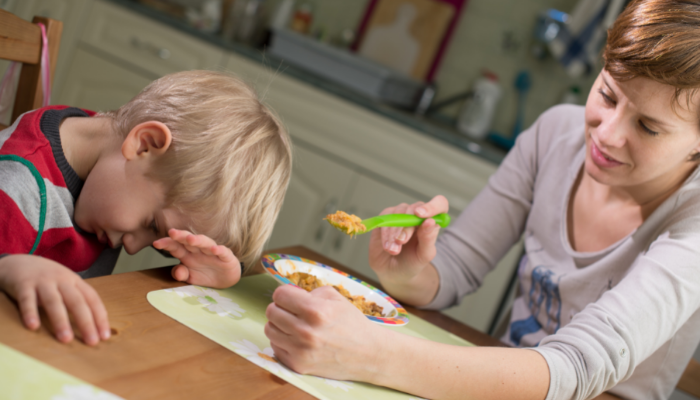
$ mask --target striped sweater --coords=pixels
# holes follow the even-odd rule
[[[87,270],[101,253],[105,246],[99,243],[94,235],[84,233],[73,223],[74,207],[83,183],[68,163],[62,149],[59,128],[61,121],[68,117],[91,117],[94,112],[60,106],[51,106],[23,114],[13,125],[0,132],[0,209],[2,213],[0,220],[0,254],[35,254],[58,262],[77,272]]]

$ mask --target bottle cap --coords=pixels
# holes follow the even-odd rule
[[[492,81],[497,82],[498,82],[498,78],[497,74],[489,70],[483,70],[482,73],[483,76]]]

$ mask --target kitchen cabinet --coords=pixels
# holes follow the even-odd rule
[[[352,170],[304,148],[295,145],[293,160],[293,174],[275,228],[267,245],[268,249],[302,244],[318,252],[324,253],[328,240],[328,231],[334,229],[322,219],[329,213],[335,212],[357,179],[357,174]]]
[[[64,104],[99,111],[107,111],[116,109],[130,100],[152,81],[151,80],[130,70],[83,49],[78,49],[73,59],[72,66],[66,77],[66,83],[63,89],[56,98],[55,104]]]
[[[153,79],[174,72],[196,69],[219,69],[224,53],[220,48],[180,32],[172,28],[135,13],[117,5],[104,1],[95,1],[81,38],[81,44],[115,62],[127,63],[133,69]]]

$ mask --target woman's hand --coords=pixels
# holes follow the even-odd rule
[[[265,327],[265,332],[278,359],[298,373],[315,375],[342,380],[356,380],[372,382],[373,371],[380,366],[376,358],[383,354],[377,345],[381,339],[388,337],[390,332],[376,332],[381,328],[369,321],[357,308],[330,286],[324,286],[309,292],[292,285],[283,285],[275,290],[272,303],[268,306],[266,314],[269,320]]]
[[[187,231],[175,229],[171,229],[167,232],[170,236],[153,241],[153,246],[157,249],[168,251],[174,257],[179,259],[181,263],[173,268],[171,272],[174,279],[191,284],[216,288],[225,288],[235,285],[241,278],[241,268],[239,260],[234,256],[231,250],[223,245],[219,245],[210,238],[203,235],[195,235]]]
[[[107,340],[110,336],[110,328],[105,307],[96,291],[79,276],[68,268],[56,262],[34,255],[8,255],[0,259],[0,288],[17,301],[23,322],[28,329],[35,330],[40,327],[38,307],[43,307],[50,321],[56,338],[65,344],[73,340],[74,334],[69,318],[71,316],[81,335],[84,342],[89,345],[96,345],[101,340]]]
[[[394,228],[383,228],[372,230],[369,249],[369,264],[378,275],[382,284],[389,293],[402,300],[415,305],[428,304],[437,289],[437,274],[430,264],[436,253],[435,245],[440,227],[431,217],[440,213],[448,213],[449,205],[447,199],[439,194],[427,203],[420,202],[409,205],[403,204],[383,210],[381,215],[396,213],[412,214],[427,219],[418,227]],[[423,287],[418,288],[416,284]]]
[[[285,285],[276,289],[266,313],[269,321],[264,329],[277,359],[298,373],[314,375],[334,379],[366,382],[395,389],[427,398],[456,399],[472,398],[481,399],[544,399],[547,393],[550,377],[545,359],[538,353],[529,349],[461,346],[447,345],[403,334],[383,327],[370,321],[332,287],[324,286],[309,292],[291,285]]]

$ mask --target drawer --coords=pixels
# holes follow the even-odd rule
[[[82,36],[82,42],[90,45],[99,50],[110,54],[159,76],[179,71],[198,69],[219,69],[224,53],[221,49],[119,6],[98,0],[94,5]]]

